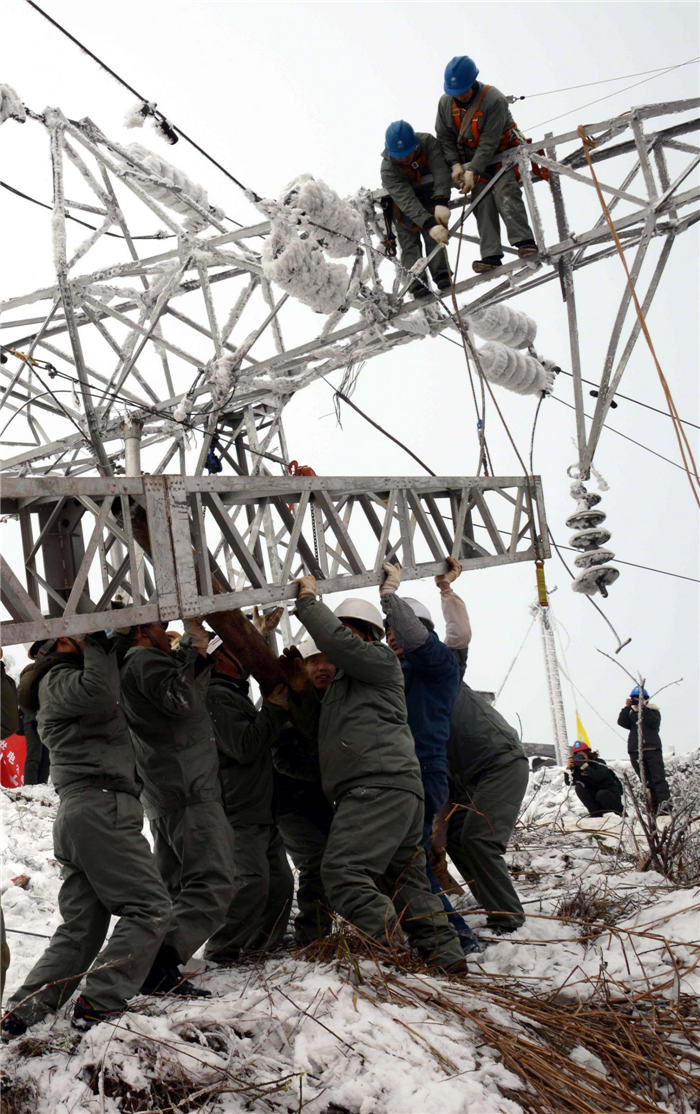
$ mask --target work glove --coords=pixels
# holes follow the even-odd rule
[[[463,170],[462,183],[460,187],[461,191],[466,195],[473,189],[475,182],[475,178],[474,173],[470,170]]]
[[[288,710],[288,692],[286,684],[279,684],[274,687],[272,691],[264,697],[264,700],[269,703]]]
[[[176,652],[179,648],[182,635],[179,631],[174,630],[172,631],[167,631],[166,635],[170,644],[171,651]]]
[[[463,184],[464,172],[461,164],[457,162],[452,166],[451,171],[452,182],[456,187],[461,189]]]
[[[206,654],[208,647],[210,638],[210,634],[203,626],[201,619],[194,617],[184,619],[183,623],[184,627],[184,633],[189,636],[190,645],[201,653]]]
[[[401,567],[398,563],[384,562],[382,567],[386,575],[379,589],[381,597],[393,594],[399,588],[401,581]]]
[[[278,659],[288,687],[295,693],[300,693],[306,690],[309,684],[309,680],[303,659],[296,647],[287,647]]]
[[[446,572],[439,574],[435,577],[435,583],[441,590],[445,590],[458,578],[462,571],[462,566],[453,556],[447,556],[446,561],[448,568]]]
[[[278,607],[266,614],[261,613],[256,606],[254,606],[251,620],[256,630],[264,637],[269,636],[277,627],[284,612],[283,607]]]
[[[448,230],[440,224],[437,224],[429,229],[429,236],[439,244],[444,247],[448,244],[449,237]]]
[[[297,598],[300,599],[307,596],[315,597],[317,594],[317,588],[316,579],[313,574],[307,574],[293,581],[297,586]]]
[[[450,216],[450,210],[447,206],[438,204],[435,207],[433,211],[433,215],[438,224],[446,228],[448,227]]]

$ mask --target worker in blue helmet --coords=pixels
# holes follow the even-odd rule
[[[381,171],[382,184],[392,202],[391,213],[400,247],[402,267],[410,271],[422,257],[421,237],[424,241],[429,258],[437,245],[442,249],[429,259],[428,268],[439,290],[447,290],[451,284],[445,249],[448,242],[449,204],[451,177],[437,141],[430,133],[416,132],[408,122],[398,119],[386,129]],[[424,297],[430,293],[429,285],[422,276],[416,276],[408,291],[414,297]]]
[[[657,814],[670,811],[670,790],[666,778],[659,729],[662,715],[656,705],[649,702],[649,694],[645,688],[635,685],[620,712],[617,721],[618,725],[628,730],[628,754],[635,772],[645,786],[652,813]]]
[[[447,65],[444,77],[444,94],[439,100],[436,123],[436,134],[444,157],[450,168],[452,183],[473,201],[477,200],[501,166],[500,155],[508,149],[519,145],[523,139],[512,118],[506,98],[497,88],[477,81],[478,68],[469,56],[456,56]],[[522,258],[536,256],[537,249],[522,197],[516,170],[512,166],[502,174],[474,208],[479,233],[481,258],[471,265],[476,273],[486,273],[502,265],[503,254],[499,221],[503,220],[510,243]]]

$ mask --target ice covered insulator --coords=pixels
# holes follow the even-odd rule
[[[590,507],[598,505],[601,501],[601,497],[598,493],[592,492],[588,492],[583,484],[579,481],[571,486],[570,491],[571,496],[580,504]]]
[[[142,165],[149,174],[160,179],[160,182],[140,182],[155,199],[188,218],[185,227],[192,231],[196,231],[206,226],[207,218],[193,208],[191,201],[195,202],[215,220],[223,220],[223,211],[210,206],[207,191],[200,185],[192,180],[182,171],[154,152],[136,143],[132,143],[125,148],[126,152]],[[133,164],[126,163],[127,173],[134,173]]]
[[[609,531],[602,527],[594,527],[580,530],[573,534],[569,539],[569,543],[573,548],[583,551],[597,549],[605,545],[609,540],[611,536]]]
[[[475,332],[486,340],[498,341],[515,349],[526,348],[534,342],[537,330],[536,322],[524,313],[504,304],[496,304],[470,315],[468,319]]]
[[[520,394],[539,394],[553,390],[554,373],[533,357],[496,341],[490,341],[478,350],[482,370],[488,380]]]
[[[364,234],[363,220],[357,210],[321,180],[315,179],[309,174],[302,174],[287,185],[280,196],[280,204],[288,211],[289,219],[306,228],[311,236],[323,247],[328,255],[335,258],[345,258],[354,254]]]
[[[619,570],[611,566],[594,566],[579,574],[571,584],[574,591],[591,596],[600,591],[603,596],[607,597],[607,589],[619,576]]]
[[[608,549],[602,548],[586,551],[574,557],[574,564],[581,569],[586,569],[596,565],[602,565],[614,558],[614,552]]]
[[[327,260],[321,248],[309,240],[302,240],[284,224],[273,222],[271,233],[266,240],[261,259],[265,276],[293,296],[319,313],[329,314],[344,305],[349,279],[347,270],[342,264],[332,263]]]
[[[571,529],[586,529],[598,526],[604,522],[606,518],[606,514],[602,511],[593,509],[587,507],[583,507],[566,519],[566,526]]]

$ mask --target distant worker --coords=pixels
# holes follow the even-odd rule
[[[436,124],[436,133],[443,155],[451,170],[452,183],[466,195],[471,193],[473,202],[477,200],[501,166],[499,155],[523,141],[513,120],[505,97],[497,88],[477,82],[478,68],[469,56],[456,56],[447,64],[444,77],[444,94],[439,100]],[[498,217],[504,221],[509,240],[521,258],[536,256],[537,248],[528,219],[515,169],[511,167],[504,172],[474,208],[480,239],[481,259],[471,265],[476,273],[486,273],[502,265],[503,254]]]
[[[287,720],[287,689],[282,684],[264,697],[259,711],[249,696],[248,674],[241,662],[217,635],[211,641],[209,650],[214,662],[214,671],[207,693],[207,707],[212,721],[219,757],[219,774],[223,797],[223,806],[233,834],[234,890],[226,917],[207,942],[204,956],[215,963],[235,963],[246,954],[276,947],[284,936],[291,908],[294,887],[292,874],[273,815],[273,777],[272,750]]]
[[[297,616],[337,671],[321,702],[318,740],[323,789],[336,808],[322,865],[322,880],[332,908],[369,936],[383,943],[390,943],[399,924],[426,962],[462,974],[467,967],[457,934],[447,920],[440,899],[432,893],[426,876],[425,855],[421,845],[424,807],[423,788],[413,740],[408,724],[402,671],[397,656],[381,641],[385,633],[381,613],[371,604],[359,598],[347,598],[333,613],[317,599],[315,577],[308,575],[298,580]]]
[[[138,771],[143,784],[142,798],[153,836],[156,861],[173,903],[173,915],[167,934],[143,985],[143,993],[170,993],[208,996],[210,992],[194,986],[179,970],[225,919],[233,893],[233,837],[222,806],[217,749],[206,700],[213,662],[207,655],[209,634],[197,619],[184,619],[184,629],[190,644],[173,653],[166,629],[168,623],[152,622],[131,629],[131,647],[125,655],[121,675],[122,701],[134,744]]]
[[[401,264],[407,270],[411,270],[421,258],[421,235],[425,241],[428,257],[438,244],[445,249],[448,242],[449,202],[451,187],[450,172],[436,139],[428,133],[415,132],[408,122],[401,120],[391,123],[386,131],[381,173],[382,185],[393,201],[393,217],[401,250]],[[441,250],[427,263],[431,274],[439,290],[447,290],[452,283],[446,260],[445,251]],[[423,276],[415,278],[408,290],[411,295],[419,298],[430,295],[430,289]]]
[[[587,743],[581,740],[576,740],[573,745],[567,771],[564,776],[567,785],[572,783],[577,797],[586,808],[590,816],[599,817],[607,813],[623,814],[623,787],[616,775]]]
[[[633,767],[641,781],[638,724],[641,716],[643,772],[653,814],[670,812],[670,791],[666,778],[659,730],[662,714],[657,706],[648,702],[649,696],[647,690],[635,685],[618,716],[617,724],[628,730],[628,754]]]
[[[330,908],[321,876],[321,866],[333,818],[333,809],[323,792],[316,740],[302,737],[298,728],[290,722],[285,726],[273,748],[273,760],[275,771],[275,811],[277,823],[286,849],[298,872],[297,904],[298,912],[294,924],[295,943],[303,946],[327,935],[331,926]],[[336,668],[311,639],[306,639],[296,648],[302,659],[310,682],[319,702],[335,678]]]
[[[117,656],[100,634],[46,640],[21,678],[20,703],[37,715],[40,732],[51,752],[52,777],[60,800],[53,830],[54,852],[63,874],[58,900],[62,921],[41,957],[9,1000],[1,1028],[5,1037],[20,1036],[28,1027],[65,1003],[87,972],[84,991],[75,1003],[71,1024],[82,1029],[115,1018],[126,1008],[127,1000],[138,993],[169,925],[170,900],[142,831],[143,817],[132,742],[121,705]],[[119,918],[104,948],[112,916]]]

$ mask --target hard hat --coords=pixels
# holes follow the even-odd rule
[[[399,120],[390,124],[385,133],[385,144],[387,154],[392,158],[403,158],[413,154],[418,146],[418,141],[414,130],[410,124],[403,120]]]
[[[575,754],[585,750],[590,750],[590,746],[584,741],[580,740],[576,740],[573,744],[572,749],[572,753]]]
[[[472,59],[467,56],[457,56],[452,58],[446,67],[444,77],[444,93],[453,96],[459,96],[463,94],[473,86],[479,72],[478,68]]]
[[[40,656],[45,656],[53,651],[57,644],[57,639],[48,639],[38,640],[31,644],[27,652],[30,659],[35,660]]]
[[[422,602],[410,597],[401,597],[406,604],[410,607],[416,617],[429,625],[430,630],[434,630],[434,624],[429,610]]]
[[[310,638],[307,638],[299,643],[296,648],[299,652],[302,658],[305,660],[317,654],[322,653],[315,644],[314,640]]]
[[[640,690],[639,685],[635,685],[630,694],[631,699],[637,698],[638,700],[641,691],[644,699],[648,699],[649,695],[646,689]]]
[[[358,597],[348,597],[336,608],[334,613],[339,619],[358,620],[368,624],[375,628],[378,638],[384,638],[384,628],[382,616],[377,608],[367,601]]]

